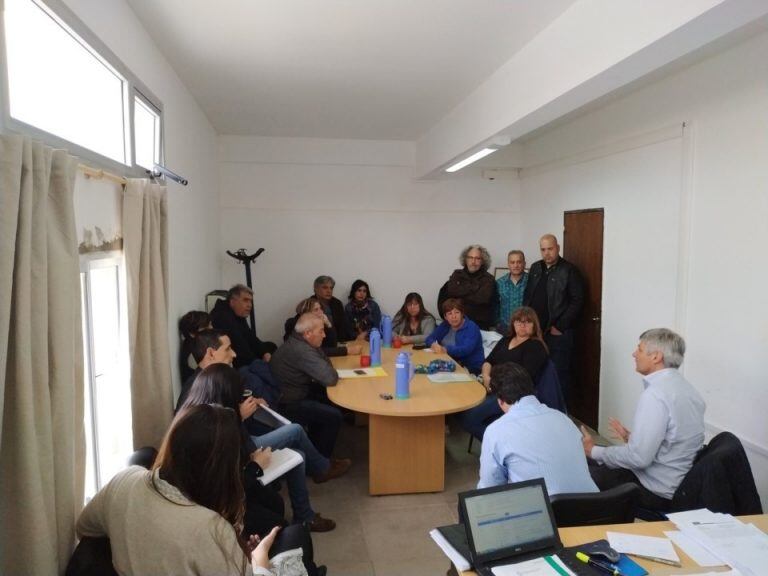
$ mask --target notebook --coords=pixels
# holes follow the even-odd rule
[[[459,493],[459,504],[465,528],[470,558],[476,572],[482,576],[493,576],[493,567],[556,554],[563,549],[550,504],[544,480],[540,478],[532,480]]]

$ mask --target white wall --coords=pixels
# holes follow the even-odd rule
[[[562,229],[562,210],[605,206],[605,249],[600,420],[603,431],[610,414],[630,423],[641,382],[632,372],[631,353],[641,330],[663,324],[675,327],[687,338],[688,350],[683,371],[707,399],[707,422],[711,434],[725,428],[737,434],[746,445],[764,504],[768,501],[768,421],[763,414],[768,401],[767,373],[768,315],[768,269],[761,254],[768,241],[768,82],[768,34],[764,33],[525,143],[523,153],[527,166],[540,165],[521,178],[524,245],[530,249],[541,230]],[[683,122],[690,123],[684,137],[654,143],[572,164],[557,161],[594,146],[640,135]]]
[[[175,358],[179,340],[176,325],[179,316],[191,309],[203,309],[204,294],[217,285],[220,274],[217,185],[216,134],[205,116],[139,22],[125,0],[64,0],[68,6],[162,102],[164,107],[165,149],[166,166],[190,180],[186,188],[173,183],[168,184],[169,220],[169,266],[170,270],[169,329],[175,385],[179,385]]]
[[[465,245],[479,242],[489,248],[495,265],[505,265],[506,251],[519,245],[520,229],[518,182],[513,180],[488,181],[458,177],[447,181],[419,182],[412,181],[412,145],[404,142],[390,142],[254,138],[229,136],[220,138],[221,249],[245,248],[250,253],[263,246],[266,250],[253,267],[257,327],[260,337],[281,341],[284,322],[300,299],[312,294],[312,282],[319,274],[329,274],[337,280],[335,295],[345,302],[351,283],[358,277],[366,280],[385,313],[394,314],[408,291],[420,291],[429,310],[436,314],[437,291],[458,264],[458,254]],[[243,267],[225,256],[221,287],[244,281]]]

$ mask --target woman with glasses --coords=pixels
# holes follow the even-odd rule
[[[136,465],[120,472],[86,505],[77,522],[78,536],[109,537],[113,564],[118,574],[133,575],[157,574],[224,575],[283,575],[304,573],[297,550],[289,560],[288,553],[277,560],[278,566],[269,560],[268,554],[278,530],[274,529],[260,541],[255,538],[244,541],[240,535],[244,511],[239,446],[240,424],[236,412],[219,406],[201,405],[182,411],[175,419],[165,437],[152,471]]]
[[[481,373],[488,395],[482,404],[459,415],[462,426],[476,438],[481,439],[488,424],[501,415],[501,410],[492,391],[491,370],[494,365],[513,362],[523,367],[529,374],[533,382],[537,383],[546,365],[549,356],[536,311],[529,307],[520,307],[514,311],[511,318],[510,335],[501,339],[493,349],[482,365]]]

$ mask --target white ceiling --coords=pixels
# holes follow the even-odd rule
[[[261,136],[415,140],[433,126],[541,30],[568,8],[576,0],[217,0],[128,0],[130,5],[219,133]]]

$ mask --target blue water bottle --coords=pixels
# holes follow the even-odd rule
[[[410,363],[408,353],[402,352],[397,355],[395,366],[396,370],[395,378],[396,382],[395,395],[396,399],[407,399],[410,395],[409,391],[410,389]]]
[[[381,328],[383,343],[383,348],[390,348],[392,344],[392,319],[387,315],[383,315],[381,322]]]
[[[376,328],[373,328],[370,333],[369,339],[370,347],[371,366],[381,366],[381,336],[379,332]]]

